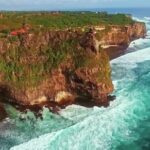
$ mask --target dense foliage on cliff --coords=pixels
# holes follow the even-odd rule
[[[10,30],[15,29],[21,27],[22,23],[25,23],[30,25],[35,28],[35,27],[40,28],[60,29],[69,28],[80,27],[94,25],[106,24],[121,25],[129,24],[133,23],[133,20],[128,16],[124,14],[118,14],[112,15],[114,14],[108,14],[103,12],[99,13],[89,12],[55,12],[51,13],[45,12],[36,12],[38,13],[30,12],[4,12],[2,16],[0,19],[0,30],[4,30],[3,32],[7,33]]]
[[[11,84],[12,85],[19,87],[35,86],[50,73],[52,69],[57,68],[60,63],[65,59],[67,59],[67,54],[71,53],[72,46],[73,46],[71,42],[67,42],[63,41],[61,43],[56,46],[57,45],[53,46],[46,47],[48,46],[43,47],[43,49],[29,49],[22,47],[24,46],[15,47],[11,47],[4,55],[0,55],[0,73],[4,73],[4,76],[0,74],[4,81]],[[10,37],[7,42],[14,43],[14,41]],[[20,40],[16,38],[16,42]]]
[[[79,46],[78,41],[74,40],[67,40],[61,42],[56,45],[52,46],[52,45],[47,46],[42,49],[37,49],[33,50],[22,47],[21,46],[12,48],[12,47],[5,53],[2,55],[0,55],[0,70],[1,80],[10,85],[12,85],[18,88],[29,87],[37,86],[40,82],[47,78],[51,73],[52,70],[58,68],[61,64],[65,66],[71,63],[72,66],[71,71],[73,71],[79,68],[85,67],[92,68],[98,65],[99,65],[104,69],[103,73],[98,73],[95,78],[100,82],[102,79],[107,76],[107,73],[109,78],[109,72],[110,72],[108,64],[108,56],[106,56],[104,51],[101,50],[101,59],[95,59],[95,55],[92,55],[84,52],[86,50]],[[12,39],[9,39],[9,43],[10,41]],[[104,81],[107,82],[107,80]]]

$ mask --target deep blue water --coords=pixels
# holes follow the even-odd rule
[[[11,106],[5,106],[10,117],[0,123],[0,150],[7,150],[11,148],[11,150],[128,150],[150,150],[150,15],[148,10],[130,10],[112,9],[108,12],[123,12],[132,13],[138,19],[145,22],[147,26],[148,33],[146,39],[140,39],[133,42],[131,44],[127,51],[127,54],[111,61],[112,71],[112,77],[115,87],[114,93],[117,97],[115,101],[111,102],[110,107],[106,108],[101,107],[87,108],[74,105],[68,107],[60,112],[60,115],[55,115],[51,113],[45,108],[43,112],[43,120],[37,119],[34,116],[30,111],[28,114],[22,114],[16,110]],[[20,117],[26,119],[23,121],[19,120]]]
[[[107,11],[109,13],[123,13],[132,14],[134,16],[141,17],[141,18],[146,16],[150,16],[150,10],[149,12],[150,8],[103,8],[101,9],[94,9],[91,11]]]

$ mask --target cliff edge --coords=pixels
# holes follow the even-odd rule
[[[109,62],[109,56],[112,57],[112,47],[114,54],[116,49],[127,48],[131,41],[144,37],[146,33],[146,29],[143,23],[136,22],[132,24],[123,26],[121,25],[104,25],[62,30],[44,30],[40,31],[32,30],[28,33],[20,34],[16,36],[12,35],[0,38],[0,98],[4,101],[26,106],[45,105],[65,106],[74,103],[91,102],[95,105],[105,105],[109,103],[109,96],[113,91],[114,89],[111,78],[111,70]]]

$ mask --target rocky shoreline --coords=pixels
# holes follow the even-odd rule
[[[60,105],[54,102],[49,102],[43,103],[36,105],[20,105],[13,103],[2,103],[1,101],[0,106],[0,121],[3,121],[6,117],[7,119],[7,113],[5,109],[4,104],[6,105],[7,104],[12,105],[14,108],[23,113],[27,113],[28,109],[29,110],[34,113],[34,114],[37,118],[41,118],[42,120],[42,115],[41,111],[42,111],[44,107],[49,109],[50,112],[54,113],[59,114],[59,112],[60,110],[66,108],[64,107],[68,106],[68,104]],[[90,100],[91,99],[87,100],[79,99],[74,103],[71,104],[79,105],[84,107],[91,108],[95,106],[101,107],[102,106],[107,107],[109,106],[109,102],[115,100],[115,95],[111,95],[107,97],[108,101],[105,102],[100,104],[96,103],[95,102]]]

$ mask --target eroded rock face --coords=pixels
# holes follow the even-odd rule
[[[146,28],[144,24],[142,23],[134,23],[133,25],[123,26],[124,27],[116,26],[112,26],[112,27],[108,33],[103,36],[102,41],[102,46],[103,44],[106,45],[116,45],[120,46],[121,45],[128,46],[130,43],[132,41],[139,38],[144,38],[146,34]]]
[[[105,50],[109,56],[110,59],[113,59],[120,56],[121,55],[125,53],[125,51],[129,45],[131,41],[135,40],[139,38],[144,38],[146,34],[146,27],[144,23],[136,22],[134,24],[125,26],[111,26],[113,27],[109,28],[109,32],[105,33],[104,34],[101,39],[100,41],[101,47],[105,49]]]
[[[64,91],[61,91],[57,93],[55,97],[55,102],[59,104],[60,105],[66,105],[74,103],[75,99],[75,96],[72,94],[68,92]]]
[[[64,105],[71,104],[75,102],[79,99],[89,100],[97,104],[103,105],[104,103],[108,103],[108,96],[112,93],[114,88],[111,79],[111,69],[109,63],[109,58],[105,50],[101,47],[104,45],[117,45],[118,47],[123,44],[126,48],[131,41],[135,39],[144,37],[146,32],[145,25],[141,23],[136,23],[129,26],[111,26],[109,30],[103,34],[99,31],[93,28],[88,32],[74,31],[53,31],[39,32],[38,35],[34,33],[30,33],[17,38],[17,40],[10,43],[7,39],[0,41],[0,54],[4,56],[6,51],[8,50],[17,48],[21,48],[23,50],[28,50],[32,51],[37,52],[33,58],[32,53],[29,53],[31,56],[26,57],[22,57],[20,60],[21,64],[26,65],[34,63],[39,63],[43,64],[48,59],[46,55],[38,56],[38,53],[41,53],[43,49],[50,48],[48,47],[59,49],[60,43],[68,41],[75,41],[75,44],[71,48],[67,49],[67,54],[62,62],[54,68],[53,68],[51,72],[47,73],[43,80],[39,82],[36,86],[32,87],[27,86],[18,88],[11,84],[5,80],[5,72],[1,71],[0,74],[0,95],[4,97],[6,101],[10,101],[22,105],[37,105],[43,103],[50,102],[54,102],[60,105]],[[5,58],[8,62],[13,58]],[[96,38],[98,34],[100,38]],[[14,77],[17,74],[13,73]],[[72,52],[71,50],[75,50]]]
[[[133,40],[140,38],[144,38],[146,34],[146,25],[145,27],[144,23],[135,23],[131,26],[129,26],[127,32],[130,38],[130,41]]]

